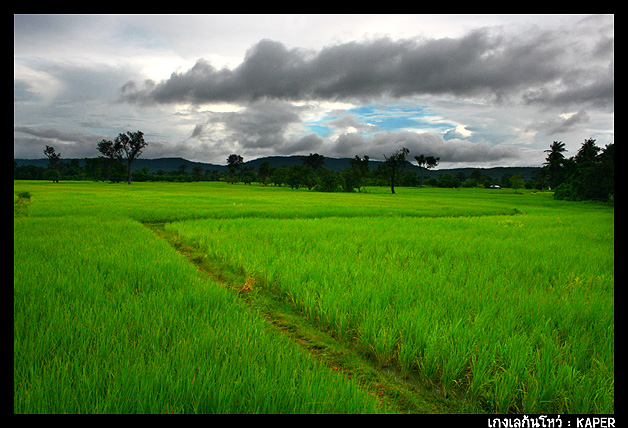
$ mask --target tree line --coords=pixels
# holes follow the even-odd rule
[[[132,171],[131,166],[147,145],[141,131],[118,134],[114,141],[102,140],[97,146],[102,156],[84,159],[84,166],[80,166],[78,160],[73,159],[67,164],[61,160],[61,155],[52,147],[46,146],[44,153],[48,159],[48,168],[31,165],[17,166],[14,161],[14,179],[19,179],[84,180],[123,182],[130,184],[134,181],[220,181],[249,184],[257,182],[262,185],[289,186],[293,189],[306,188],[310,190],[326,192],[356,192],[367,186],[390,186],[391,193],[395,193],[395,186],[440,187],[448,188],[469,187],[507,187],[516,190],[522,188],[542,190],[554,190],[554,196],[559,199],[582,200],[591,199],[607,201],[614,200],[614,144],[607,145],[604,149],[597,147],[594,139],[587,139],[574,157],[567,158],[562,154],[566,151],[564,143],[555,141],[551,144],[544,164],[530,180],[524,181],[520,175],[504,174],[499,181],[482,174],[481,170],[475,170],[468,176],[461,172],[454,175],[446,172],[437,177],[425,178],[426,171],[437,166],[440,160],[437,156],[421,154],[409,159],[409,149],[403,148],[384,156],[385,160],[375,168],[370,168],[368,156],[355,156],[350,162],[350,166],[340,171],[333,171],[325,167],[325,156],[315,153],[302,157],[302,164],[275,168],[266,160],[256,169],[244,166],[244,159],[239,154],[231,154],[227,159],[227,171],[209,170],[196,165],[188,172],[184,163],[175,171],[164,171],[150,172],[147,167]],[[419,168],[419,174],[407,169],[413,159]]]
[[[99,181],[109,180],[113,182],[118,182],[126,180],[128,184],[132,184],[132,164],[141,154],[143,150],[148,144],[144,139],[144,135],[141,131],[133,132],[129,131],[125,134],[121,133],[112,141],[103,139],[97,146],[98,150],[102,155],[97,158],[85,158],[85,166],[81,167],[77,159],[72,159],[68,165],[61,160],[61,154],[57,152],[54,147],[46,145],[43,152],[48,159],[48,168],[27,165],[18,167],[14,160],[14,179],[50,179],[57,184],[60,179],[84,179],[89,178]]]
[[[565,200],[598,200],[614,203],[614,142],[602,148],[598,147],[595,139],[588,138],[581,146],[575,155],[569,158],[564,155],[566,151],[565,144],[560,141],[554,141],[546,151],[547,155],[543,168],[539,172],[539,179],[547,183],[550,189],[554,189],[554,198]]]

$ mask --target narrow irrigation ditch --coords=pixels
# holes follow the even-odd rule
[[[260,276],[250,276],[244,271],[212,258],[200,246],[174,231],[166,229],[165,223],[142,223],[179,252],[203,274],[236,293],[280,332],[286,335],[308,352],[323,362],[340,375],[353,378],[364,388],[379,398],[390,410],[400,413],[456,413],[475,412],[466,400],[450,396],[446,398],[438,388],[425,382],[412,375],[403,375],[391,367],[380,367],[374,362],[356,352],[351,343],[337,339],[314,320],[307,317],[291,304],[280,296]]]

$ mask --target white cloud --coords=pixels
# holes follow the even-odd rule
[[[51,74],[45,71],[30,67],[19,60],[14,63],[14,80],[23,84],[30,95],[35,97],[45,104],[49,103],[62,92],[65,86],[60,80]]]

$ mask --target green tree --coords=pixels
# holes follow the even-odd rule
[[[200,181],[203,173],[203,167],[199,166],[201,165],[197,165],[192,168],[192,172],[196,182]]]
[[[475,178],[468,178],[461,182],[461,187],[470,188],[474,188],[479,186],[480,185],[479,181]],[[456,177],[456,179],[458,179],[459,180],[460,179]]]
[[[80,161],[77,159],[70,159],[69,165],[63,163],[62,174],[62,178],[69,180],[80,180],[83,175],[83,170],[80,165]]]
[[[289,167],[282,167],[278,168],[275,168],[272,172],[270,178],[271,182],[276,186],[280,186],[283,184],[287,184],[287,176],[289,171]]]
[[[339,192],[344,190],[346,185],[344,177],[340,174],[336,172],[332,171],[324,167],[320,167],[318,174],[318,182],[315,187],[315,190],[325,192]]]
[[[522,178],[522,174],[518,174],[510,177],[509,182],[510,182],[510,186],[514,189],[514,193],[518,193],[517,190],[525,187],[525,183]]]
[[[564,143],[555,141],[550,145],[550,149],[545,151],[548,155],[544,164],[548,169],[551,184],[554,188],[558,186],[562,180],[561,170],[564,168],[565,160],[563,153],[567,151]]]
[[[14,179],[21,180],[38,180],[41,178],[49,178],[45,175],[48,170],[46,168],[34,165],[29,165],[15,166],[16,164],[14,160]]]
[[[44,152],[48,159],[48,167],[50,172],[48,174],[53,181],[53,182],[58,183],[59,181],[60,173],[59,169],[60,165],[60,157],[61,157],[60,153],[56,153],[54,148],[50,146],[46,145]]]
[[[235,174],[236,172],[244,162],[244,159],[241,158],[243,157],[234,153],[227,158],[227,165],[229,168],[229,174],[231,177],[231,184],[235,183]]]
[[[440,176],[438,181],[439,187],[452,188],[458,187],[461,181],[457,178],[453,177],[453,175],[447,172]]]
[[[133,162],[140,156],[143,150],[148,144],[144,139],[144,135],[141,131],[133,132],[130,131],[125,134],[120,133],[113,142],[106,140],[102,140],[98,145],[98,150],[107,158],[120,162],[126,161],[127,167],[127,177],[128,185],[132,183],[131,167]]]
[[[114,182],[118,182],[124,179],[124,172],[122,171],[124,167],[116,157],[116,155],[113,149],[113,142],[106,140],[102,140],[98,145],[98,150],[104,155],[91,159],[86,159],[86,170],[93,176],[96,181],[108,179]]]
[[[545,185],[545,183],[548,179],[548,170],[545,168],[539,168],[534,174],[534,178],[535,178],[538,185],[539,190],[543,190]]]
[[[410,151],[406,148],[402,148],[389,156],[384,155],[385,160],[384,165],[389,169],[390,173],[390,181],[391,193],[395,195],[395,190],[394,188],[396,175],[405,168],[406,161],[406,157]]]
[[[356,154],[354,158],[350,160],[350,164],[351,168],[353,168],[357,169],[365,175],[369,172],[369,156],[365,155],[361,158],[357,155]]]
[[[262,184],[266,184],[268,179],[272,175],[273,171],[273,168],[267,160],[264,160],[260,165],[258,169],[258,175],[259,179]]]
[[[342,174],[345,180],[345,191],[352,192],[356,189],[360,189],[363,186],[364,182],[370,171],[369,166],[369,156],[365,155],[361,158],[357,155],[352,159],[350,161],[350,168],[345,169]]]
[[[598,153],[601,149],[595,144],[596,140],[591,138],[584,141],[584,142],[574,158],[574,160],[578,167],[588,166],[594,164],[597,160]]]
[[[302,160],[303,164],[310,167],[315,171],[316,171],[321,167],[322,167],[325,161],[325,157],[316,153],[312,154],[310,152],[309,156],[302,158]]]
[[[250,185],[254,180],[255,182],[255,171],[251,168],[246,168],[238,174],[239,176],[239,180],[242,181],[245,185],[248,184]]]
[[[143,150],[147,145],[146,141],[144,139],[144,134],[139,130],[136,132],[128,132],[125,134],[119,134],[115,141],[115,145],[122,154],[122,160],[125,160],[127,164],[127,178],[128,184],[131,184],[132,180],[131,170],[133,161],[139,158]]]
[[[598,156],[598,166],[601,175],[600,186],[600,193],[605,193],[605,200],[609,200],[614,201],[614,143],[612,143],[605,146],[605,147]]]
[[[594,145],[596,140],[590,139],[585,141],[575,156],[569,160],[573,166],[569,174],[562,184],[555,189],[554,197],[557,199],[578,200],[601,200],[603,201],[614,200],[614,144],[607,145],[604,150]]]
[[[341,171],[341,173],[344,183],[344,192],[354,192],[357,188],[359,192],[359,189],[363,186],[364,177],[363,173],[357,168],[350,167],[352,168],[347,168]]]
[[[235,154],[231,154],[227,159],[227,164],[228,166],[232,184],[235,183],[236,172],[243,163],[243,159],[242,156]]]
[[[421,180],[420,187],[423,188],[424,176],[424,169],[430,169],[438,165],[440,158],[432,156],[426,156],[422,154],[418,156],[415,156],[415,160],[416,160],[421,172]]]
[[[302,186],[306,186],[310,190],[317,184],[318,178],[312,167],[304,165],[291,165],[293,166],[287,167],[285,179],[286,184],[290,185],[292,189],[297,189]]]

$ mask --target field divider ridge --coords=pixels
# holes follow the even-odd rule
[[[270,285],[259,275],[249,275],[243,270],[212,258],[197,244],[188,240],[177,232],[166,229],[163,222],[143,223],[142,224],[168,243],[198,269],[201,274],[235,292],[254,310],[279,332],[286,335],[304,350],[341,375],[353,378],[364,388],[379,398],[382,403],[399,413],[463,413],[467,404],[457,400],[448,399],[433,388],[414,377],[402,377],[391,368],[384,369],[377,367],[375,363],[362,356],[353,348],[351,343],[343,342],[321,328],[317,323],[276,293]]]

